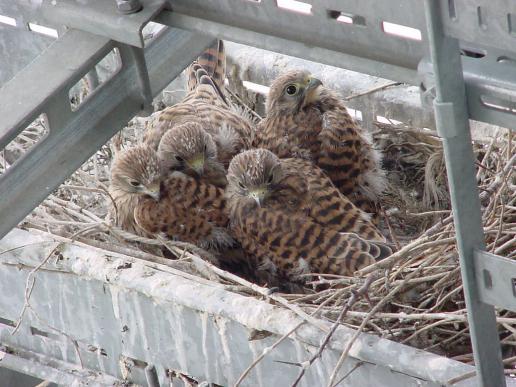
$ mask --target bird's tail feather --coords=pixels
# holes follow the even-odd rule
[[[200,85],[207,85],[211,86],[216,94],[227,104],[227,101],[224,95],[226,70],[226,59],[223,41],[218,39],[214,44],[207,48],[190,66],[188,70],[188,76],[187,85],[188,91],[194,90]]]
[[[226,74],[226,57],[225,53],[224,44],[222,40],[217,40],[213,45],[209,47],[198,57],[197,62],[205,69],[207,73],[213,80],[217,85],[221,91],[224,91],[225,83],[224,85]]]

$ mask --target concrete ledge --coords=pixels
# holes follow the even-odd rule
[[[0,241],[0,294],[0,343],[18,352],[21,359],[28,350],[45,356],[46,365],[76,376],[81,369],[78,352],[85,368],[97,374],[97,382],[111,383],[115,379],[145,384],[143,367],[148,364],[155,365],[162,384],[167,381],[166,370],[180,371],[197,379],[231,386],[247,366],[274,342],[301,321],[293,312],[257,299],[226,291],[222,285],[192,278],[168,267],[150,266],[137,259],[75,244],[56,242],[50,235],[31,233],[16,229]],[[344,386],[429,386],[444,385],[449,379],[474,371],[473,367],[368,334],[362,334],[351,350],[351,357],[341,369],[342,376],[361,360],[365,362],[348,377]],[[318,329],[305,323],[297,332],[268,354],[249,375],[244,385],[251,386],[291,385],[300,369],[275,361],[303,362],[309,359],[325,335]],[[324,386],[343,348],[354,331],[341,326],[337,331],[323,357],[310,368],[303,379],[303,386]],[[9,321],[16,322],[23,307],[26,278],[31,269],[39,264],[57,246],[54,256],[37,273],[30,303],[37,316],[28,308],[18,333],[13,336]],[[248,341],[250,329],[270,331],[272,335],[262,340]],[[51,374],[39,375],[37,367],[23,372],[53,380]],[[477,385],[473,378],[456,385]]]

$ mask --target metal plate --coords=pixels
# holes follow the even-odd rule
[[[483,251],[477,250],[474,254],[474,263],[477,285],[480,299],[485,303],[516,312],[516,261],[499,256]]]

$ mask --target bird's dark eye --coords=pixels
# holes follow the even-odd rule
[[[273,182],[274,176],[273,174],[270,174],[268,178],[267,183],[270,184]]]
[[[140,186],[140,183],[137,181],[132,180],[134,181],[130,181],[130,183],[133,187],[137,187]]]
[[[175,158],[178,162],[183,162],[184,161],[182,157],[176,155]]]
[[[291,84],[286,87],[286,93],[291,96],[296,94],[297,90],[297,87],[295,85]]]
[[[245,186],[243,182],[239,181],[238,180],[238,185],[241,189],[245,189]]]

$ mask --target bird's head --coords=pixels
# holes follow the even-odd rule
[[[292,70],[281,75],[272,82],[267,99],[267,112],[290,110],[297,111],[313,103],[316,103],[319,97],[319,93],[322,82],[318,79],[312,76],[308,71],[300,70]]]
[[[115,189],[129,194],[148,195],[157,201],[160,197],[160,184],[162,175],[159,161],[156,151],[149,146],[145,145],[139,145],[132,148],[122,151],[116,155],[111,168],[111,189]]]
[[[164,169],[168,171],[180,171],[186,174],[194,177],[203,175],[207,164],[211,162],[217,162],[217,150],[216,145],[210,134],[204,130],[200,124],[191,122],[176,126],[168,130],[161,139],[158,149],[158,155]]]
[[[253,201],[260,206],[264,205],[267,201],[281,185],[283,174],[280,161],[278,157],[268,150],[264,149],[254,149],[240,153],[233,158],[229,166],[227,175],[228,181],[227,191],[230,197],[234,196],[248,200]]]

